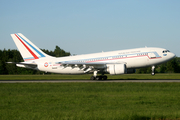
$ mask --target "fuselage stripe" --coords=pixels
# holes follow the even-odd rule
[[[158,55],[157,57],[153,58],[152,58],[147,55],[141,55],[137,56],[133,56],[125,57],[115,58],[109,59],[109,57],[106,57],[107,59],[94,58],[88,59],[75,60],[71,61],[65,61],[65,63],[68,63],[66,64],[71,63],[78,61],[76,62],[78,63],[92,63],[106,61],[114,60],[123,59],[133,58],[142,57],[148,57],[148,59],[157,59],[162,58],[162,57]],[[85,61],[83,62],[78,62],[80,61]],[[129,56],[127,55],[122,55],[125,56]],[[133,54],[136,55],[138,54]],[[114,57],[116,56],[111,56]]]
[[[43,54],[34,47],[24,39],[19,35],[17,34],[22,40],[26,43],[33,49],[42,57],[45,57]]]
[[[126,57],[121,58],[107,59],[103,60],[89,61],[84,62],[86,63],[90,63],[94,62],[105,61],[114,60],[121,59],[134,58],[147,56],[149,59],[158,59],[162,57],[151,58],[147,55],[140,55],[142,56],[138,56]],[[83,61],[82,59],[81,61]],[[95,59],[96,59],[96,58],[95,57]],[[97,59],[98,59],[98,58],[97,57]]]

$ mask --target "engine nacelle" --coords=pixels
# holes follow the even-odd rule
[[[127,70],[126,65],[127,64],[107,64],[107,72],[108,72],[112,75],[121,74],[125,74]]]

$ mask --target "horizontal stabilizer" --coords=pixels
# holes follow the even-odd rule
[[[32,68],[33,69],[37,67],[37,64],[36,63],[22,62],[5,62],[11,64],[15,64],[19,67]]]

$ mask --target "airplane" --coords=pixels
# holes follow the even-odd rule
[[[15,43],[21,55],[24,60],[24,62],[7,62],[16,64],[16,66],[26,68],[37,70],[41,71],[54,73],[69,74],[76,74],[93,73],[93,77],[92,75],[90,79],[93,80],[106,80],[107,76],[103,74],[108,73],[114,75],[125,74],[129,72],[127,71],[132,71],[137,68],[147,67],[151,66],[152,68],[152,75],[155,75],[154,68],[155,70],[155,65],[157,65],[168,61],[174,58],[175,54],[166,49],[154,47],[148,47],[132,49],[121,50],[108,52],[104,52],[89,54],[72,56],[60,57],[53,57],[49,55],[48,55],[41,50],[29,40],[22,34],[18,33],[14,34],[10,34]],[[97,73],[101,73],[103,75],[98,76]]]

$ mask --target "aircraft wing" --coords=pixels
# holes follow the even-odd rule
[[[89,63],[85,62],[62,62],[58,64],[61,64],[61,66],[68,67],[73,67],[71,68],[75,67],[79,67],[82,71],[83,69],[85,73],[90,71],[93,70],[101,70],[107,68],[107,64],[127,64],[124,62],[87,62]]]

